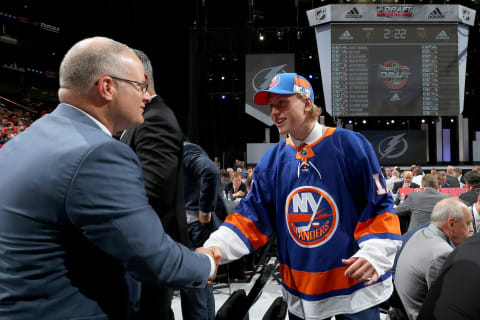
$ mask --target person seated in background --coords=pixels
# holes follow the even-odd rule
[[[432,210],[437,202],[445,198],[451,197],[447,194],[443,193],[438,190],[438,181],[437,177],[430,174],[428,174],[423,177],[422,183],[424,190],[410,193],[404,202],[397,206],[395,210],[399,217],[411,215],[408,230],[411,230],[422,224],[429,221]]]
[[[474,233],[478,233],[480,230],[480,193],[477,198],[477,201],[474,203],[469,208],[470,212],[472,212],[473,219],[473,223]]]
[[[453,174],[457,179],[459,183],[459,187],[463,187],[464,183],[465,185],[465,180],[462,174],[462,169],[457,167],[456,166],[453,170]]]
[[[452,188],[456,188],[460,187],[460,184],[457,178],[452,174],[453,175],[448,174],[448,170],[447,172],[446,181]]]
[[[417,319],[420,320],[447,320],[480,319],[480,305],[478,302],[478,289],[480,286],[480,278],[478,274],[480,266],[480,256],[478,253],[480,250],[480,234],[476,234],[466,240],[449,255],[443,266],[437,279],[429,289],[427,293]]]
[[[449,198],[442,200],[435,205],[430,220],[431,224],[413,234],[405,245],[398,258],[395,275],[394,284],[409,319],[411,320],[416,319],[425,298],[425,296],[432,284],[437,278],[442,267],[449,254],[453,251],[453,246],[458,246],[469,236],[472,231],[472,216],[467,207],[464,203],[455,198]]]
[[[417,165],[413,167],[412,171],[413,179],[412,177],[412,182],[418,185],[421,185],[422,183],[422,179],[424,175],[423,168],[420,166]]]
[[[430,170],[430,174],[435,175],[437,175],[437,169],[433,168]]]
[[[464,201],[467,205],[468,206],[472,205],[473,203],[477,201],[478,195],[480,192],[480,172],[471,170],[465,174],[466,187],[470,190],[460,195],[459,198]]]
[[[449,165],[446,170],[447,175],[453,176],[453,166]]]
[[[384,171],[385,175],[384,173],[384,178],[386,179],[390,179],[392,176],[392,168],[390,167],[386,167]]]
[[[247,170],[247,174],[248,176],[252,176],[254,171],[254,168],[250,166],[249,166]]]
[[[249,175],[246,180],[245,182],[247,189],[247,195],[250,191],[250,189],[253,182],[253,175]]]
[[[386,181],[386,185],[388,190],[393,193],[392,191],[394,184],[394,183],[403,181],[401,177],[400,178],[400,174],[399,170],[395,169],[393,170],[392,171],[392,176],[388,179]]]
[[[438,179],[438,182],[439,188],[450,188],[451,186],[450,184],[446,182],[447,175],[445,171],[439,171],[437,175]]]
[[[231,194],[231,200],[241,199],[246,197],[247,193],[247,189],[245,183],[242,182],[242,177],[240,173],[238,172],[234,172],[231,177],[231,179],[232,183],[227,185],[225,188],[226,195]]]
[[[244,171],[243,167],[237,167],[236,172],[240,174],[242,179],[246,179],[247,177],[247,173],[245,172]]]
[[[230,167],[226,169],[228,173],[229,177],[230,181],[232,177],[233,172],[234,174],[234,169]]]
[[[393,195],[398,193],[398,189],[403,188],[420,188],[420,185],[417,184],[412,182],[412,180],[413,176],[411,171],[404,171],[402,175],[403,179],[403,181],[394,182],[392,190]]]
[[[230,184],[231,182],[229,173],[224,169],[221,169],[220,172],[220,185],[219,190],[220,194],[223,194],[225,190],[226,185]]]
[[[473,171],[480,172],[480,165],[477,165],[473,167],[472,170]]]

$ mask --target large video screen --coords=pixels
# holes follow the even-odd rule
[[[458,114],[459,106],[459,95],[457,33],[457,24],[359,24],[331,23],[332,59],[332,116],[453,116]]]

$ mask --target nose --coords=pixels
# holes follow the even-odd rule
[[[143,96],[143,102],[146,103],[147,103],[151,102],[151,98],[152,99],[149,93],[148,92],[148,91],[144,93]]]
[[[274,117],[272,116],[277,115],[279,114],[279,109],[277,108],[273,105],[270,108],[270,117]]]

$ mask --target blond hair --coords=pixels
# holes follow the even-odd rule
[[[315,121],[317,121],[322,112],[322,109],[313,103],[313,100],[312,102],[312,108],[310,112],[312,117]],[[296,95],[298,99],[299,99],[305,102],[308,97],[300,93],[297,93]]]

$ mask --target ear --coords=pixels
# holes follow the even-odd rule
[[[304,107],[304,111],[307,112],[311,112],[311,111],[313,107],[313,103],[311,99],[312,98],[306,98]]]
[[[447,219],[447,225],[449,228],[453,228],[453,226],[455,223],[456,222],[454,218],[450,217]]]
[[[104,100],[109,102],[113,100],[113,96],[116,89],[113,85],[114,83],[113,79],[107,76],[103,76],[105,77],[100,78],[98,82],[95,87],[96,92],[100,98],[104,99]]]

